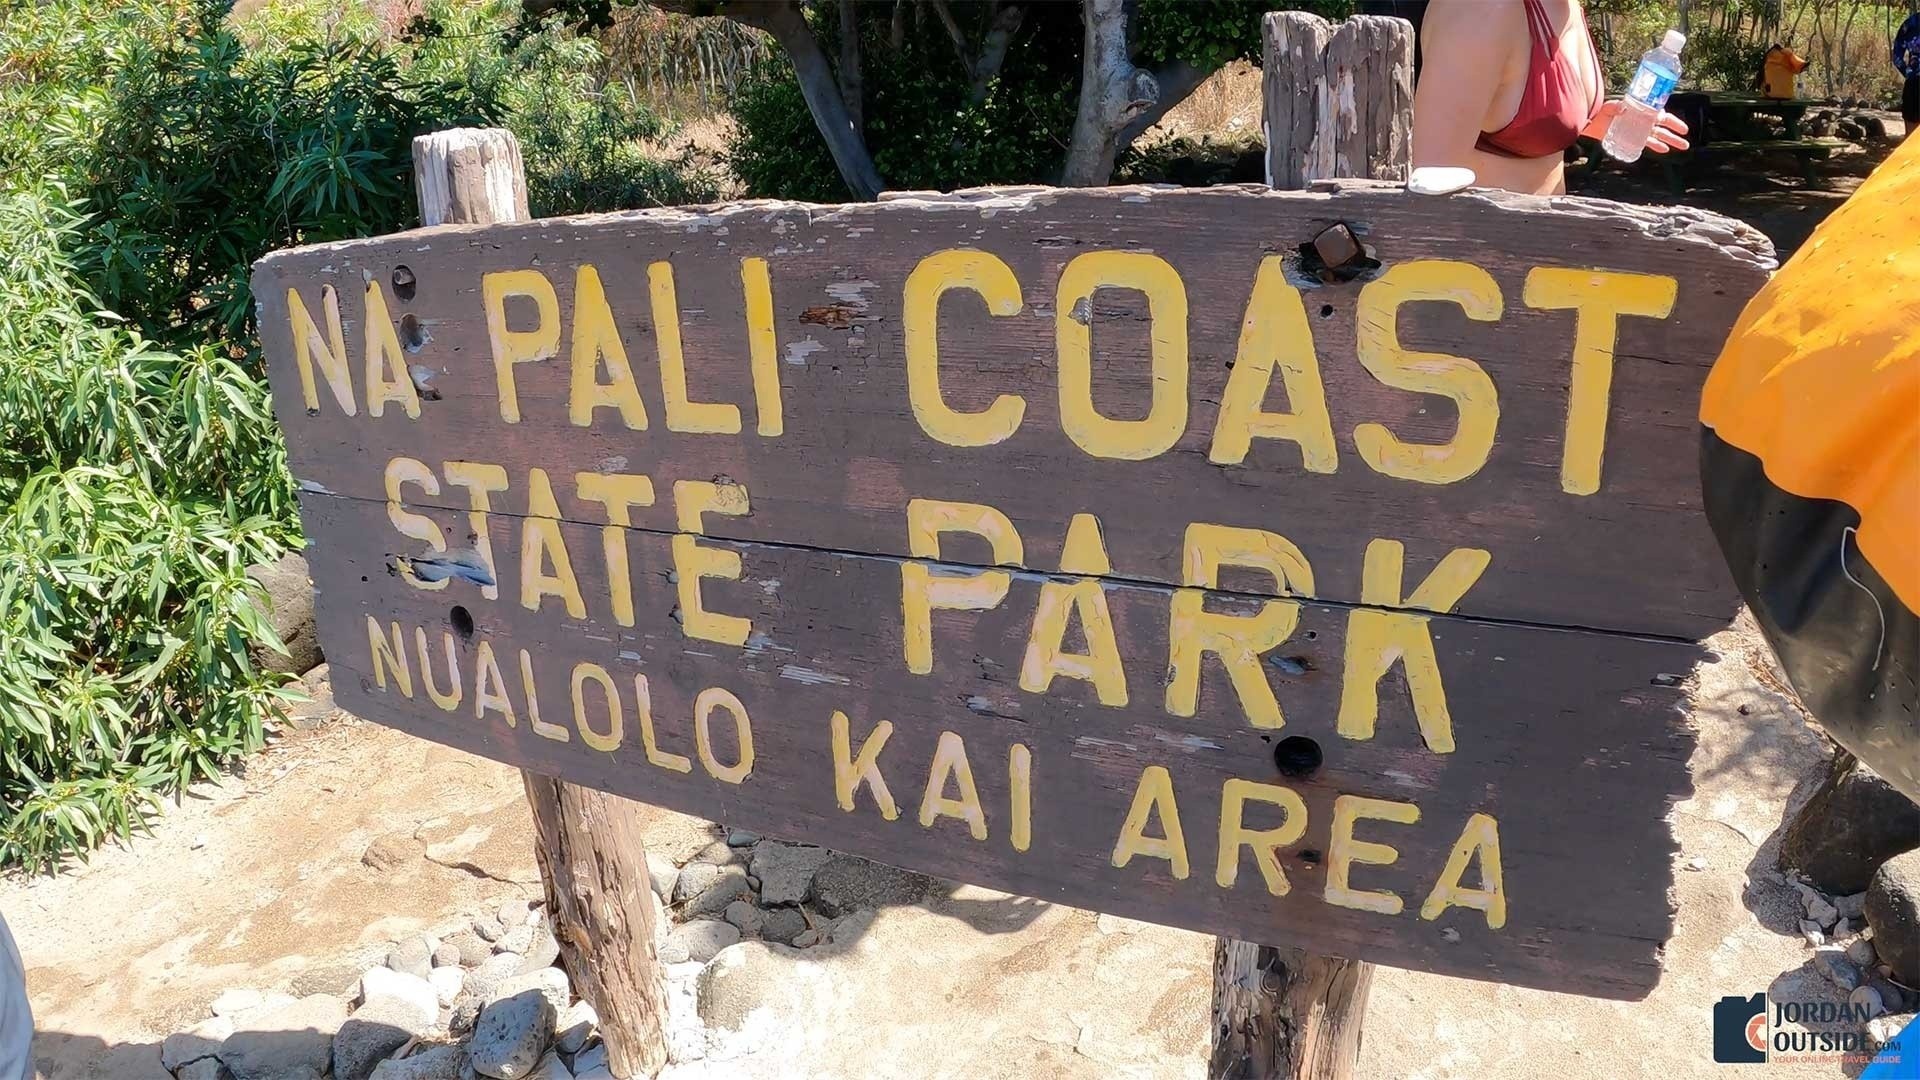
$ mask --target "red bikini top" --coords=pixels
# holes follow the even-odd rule
[[[1475,148],[1503,157],[1534,158],[1561,153],[1573,144],[1602,101],[1598,86],[1589,93],[1581,84],[1580,72],[1570,55],[1562,50],[1540,0],[1524,0],[1530,35],[1530,59],[1522,97],[1513,119],[1498,131],[1479,135]],[[1601,67],[1590,34],[1587,38],[1596,73]]]

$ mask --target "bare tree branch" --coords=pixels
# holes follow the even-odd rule
[[[1010,45],[1024,18],[1025,10],[1020,4],[996,9],[987,32],[983,39],[979,55],[972,68],[972,100],[977,103],[985,99],[992,82],[1002,68]]]
[[[957,58],[966,76],[971,79],[974,73],[971,47],[964,34],[952,15],[944,0],[930,0],[930,4],[952,41]]]
[[[1197,68],[1183,61],[1176,60],[1153,75],[1159,89],[1159,98],[1124,127],[1118,135],[1116,152],[1129,146],[1175,107],[1194,93],[1213,72]]]
[[[845,183],[857,198],[871,200],[887,187],[874,164],[858,125],[843,96],[833,68],[812,32],[797,0],[655,0],[656,6],[693,15],[720,15],[767,32],[782,46],[792,64],[805,101]]]

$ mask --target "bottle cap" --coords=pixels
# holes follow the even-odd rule
[[[1677,30],[1668,30],[1665,35],[1662,42],[1662,49],[1677,54],[1681,52],[1687,39],[1685,34]]]

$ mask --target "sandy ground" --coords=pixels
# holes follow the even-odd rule
[[[129,847],[106,850],[80,871],[0,882],[0,904],[23,948],[39,1033],[34,1048],[44,1080],[163,1078],[154,1048],[164,1035],[202,1016],[217,993],[235,985],[313,993],[343,989],[403,931],[428,928],[494,899],[539,891],[516,771],[358,721],[343,720],[269,748],[228,781],[200,788]],[[1710,1008],[1722,995],[1766,990],[1803,998],[1832,993],[1808,968],[1792,892],[1770,873],[1777,831],[1790,807],[1806,796],[1827,755],[1825,739],[1753,674],[1758,638],[1739,627],[1714,639],[1719,659],[1702,667],[1694,703],[1701,743],[1692,763],[1698,790],[1676,809],[1678,926],[1663,981],[1644,1002],[1613,1002],[1381,969],[1368,1011],[1362,1077],[1589,1078],[1724,1076],[1711,1061]],[[884,909],[855,947],[819,956],[837,985],[832,1014],[776,1048],[676,1076],[1203,1076],[1212,941],[1199,935],[961,887],[924,905]],[[712,837],[706,822],[649,810],[648,846],[683,858]],[[1767,1076],[1840,1076],[1856,1070],[1828,1062],[1769,1065]],[[398,860],[383,870],[362,860],[374,843]]]

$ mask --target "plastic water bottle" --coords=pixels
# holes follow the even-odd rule
[[[1685,35],[1676,30],[1669,30],[1658,47],[1645,54],[1627,90],[1621,109],[1609,127],[1602,141],[1605,152],[1622,162],[1633,162],[1639,158],[1681,74],[1680,53],[1686,41]]]

